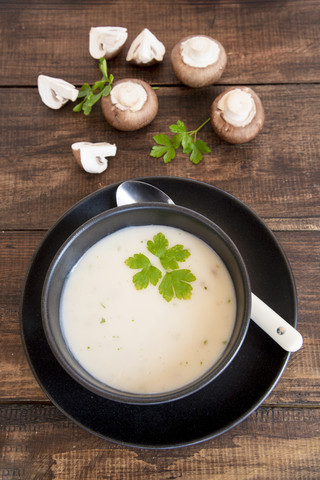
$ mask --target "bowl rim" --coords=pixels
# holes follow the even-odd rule
[[[155,202],[143,202],[145,203],[134,204],[111,208],[92,217],[76,228],[61,245],[52,260],[46,274],[41,295],[41,322],[50,348],[55,357],[67,373],[75,380],[88,390],[107,399],[129,404],[148,405],[165,403],[183,398],[194,393],[203,388],[211,382],[227,368],[237,354],[246,336],[250,322],[251,302],[251,285],[246,265],[238,249],[230,237],[214,222],[204,215],[189,208],[178,205]],[[187,384],[170,391],[157,393],[143,394],[122,391],[97,380],[93,375],[89,375],[98,385],[88,381],[71,366],[61,351],[52,331],[47,309],[47,300],[50,289],[50,283],[57,265],[65,253],[78,237],[84,234],[97,223],[105,221],[110,217],[122,212],[126,213],[138,209],[158,210],[163,209],[191,217],[204,224],[215,231],[228,247],[237,262],[241,275],[245,301],[243,318],[239,333],[230,352],[220,364],[214,375],[211,371],[215,367],[214,363],[204,374]],[[78,364],[81,370],[86,371],[70,351],[71,355]],[[96,243],[99,239],[91,244],[87,250]],[[196,236],[195,232],[189,232]],[[61,283],[64,284],[65,278]],[[68,350],[67,342],[65,343]]]

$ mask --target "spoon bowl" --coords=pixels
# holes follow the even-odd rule
[[[144,182],[133,180],[122,182],[117,189],[116,194],[116,200],[117,206],[121,206],[133,204],[137,203],[156,202],[171,204],[175,204],[174,203],[171,198],[161,190],[154,186],[150,184]]]

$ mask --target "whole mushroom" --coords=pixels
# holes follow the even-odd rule
[[[118,130],[127,131],[131,131],[139,129],[149,124],[154,118],[158,111],[158,100],[156,94],[149,84],[139,79],[128,78],[116,81],[108,97],[102,97],[101,104],[103,114],[108,123]]]
[[[211,105],[211,123],[214,130],[218,136],[227,142],[234,144],[239,144],[247,142],[251,140],[258,135],[263,126],[265,118],[264,108],[260,99],[256,93],[249,87],[242,86],[240,87],[231,87],[227,89],[218,96]]]
[[[206,35],[197,35],[195,36],[188,36],[179,41],[174,47],[171,53],[171,64],[174,73],[179,80],[186,85],[195,88],[203,87],[213,84],[219,80],[226,66],[227,60],[227,56],[224,48],[220,42]]]

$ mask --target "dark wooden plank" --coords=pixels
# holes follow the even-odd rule
[[[294,0],[265,2],[257,1],[214,2],[210,0],[198,2],[165,0],[161,2],[138,0],[134,2],[116,1],[104,1],[90,2],[90,9],[85,2],[27,2],[22,1],[0,2],[2,47],[1,60],[1,85],[35,85],[38,73],[59,77],[78,85],[96,79],[95,64],[88,51],[88,34],[91,27],[103,24],[128,27],[129,36],[126,46],[117,59],[111,61],[110,65],[118,77],[136,76],[157,84],[178,84],[171,70],[169,55],[175,43],[185,36],[191,34],[204,34],[213,36],[222,42],[228,54],[228,67],[221,81],[226,84],[253,83],[276,83],[319,82],[319,40],[320,8],[318,0],[307,0],[302,3]],[[133,39],[146,26],[166,45],[167,51],[164,62],[159,67],[139,69],[129,66],[125,60],[127,50]]]
[[[318,232],[292,232],[277,232],[278,237],[288,257],[296,280],[299,306],[299,329],[304,337],[304,346],[300,351],[292,355],[285,371],[273,393],[266,399],[265,404],[303,405],[320,406],[319,370],[320,366],[320,328],[318,319],[319,307],[318,291],[319,281],[320,247],[320,237]],[[46,397],[41,391],[28,366],[21,343],[18,319],[18,308],[24,274],[34,251],[43,236],[43,232],[2,232],[0,236],[0,355],[1,372],[0,397],[3,401],[45,401]]]
[[[200,91],[191,91],[187,88],[161,88],[157,92],[159,99],[159,114],[148,127],[135,132],[118,132],[104,121],[99,104],[89,117],[72,112],[71,103],[58,111],[51,110],[42,104],[36,89],[0,89],[0,127],[4,141],[0,146],[0,193],[2,201],[0,208],[0,226],[4,229],[42,228],[47,229],[64,211],[86,195],[105,185],[135,176],[162,175],[181,176],[209,182],[230,192],[249,205],[263,217],[313,217],[319,215],[319,154],[320,140],[318,132],[320,121],[319,104],[320,88],[316,85],[309,86],[307,102],[303,85],[286,86],[261,86],[256,88],[265,106],[266,114],[266,124],[259,136],[251,142],[241,145],[230,145],[219,140],[208,123],[198,136],[209,144],[212,150],[199,165],[193,165],[186,156],[180,153],[170,164],[165,165],[161,159],[153,159],[149,155],[153,142],[152,136],[159,133],[169,133],[169,125],[180,119],[184,121],[189,129],[197,128],[209,115],[209,107],[222,87],[211,87]],[[71,150],[72,142],[83,141],[108,141],[117,145],[118,149],[116,157],[110,159],[108,169],[101,175],[86,174],[75,162]]]
[[[219,478],[219,480],[240,480],[245,479],[276,480],[319,480],[320,457],[319,432],[320,411],[308,409],[281,409],[261,408],[238,426],[217,438],[194,446],[169,450],[150,450],[136,449],[117,445],[91,435],[69,421],[52,406],[0,406],[0,442],[3,446],[0,475],[3,479],[66,480],[73,478],[82,479],[132,479],[147,478],[151,480],[166,480],[178,478],[197,480]]]

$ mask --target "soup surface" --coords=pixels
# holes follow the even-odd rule
[[[169,391],[187,384],[203,374],[221,355],[233,331],[236,312],[236,300],[232,280],[221,258],[204,242],[191,234],[173,227],[152,225],[146,226],[127,227],[112,234],[99,241],[86,252],[66,279],[60,307],[61,324],[65,338],[73,354],[86,370],[104,383],[127,392],[138,393],[157,393]],[[177,265],[171,265],[172,256]],[[184,295],[191,298],[176,298]],[[164,246],[164,236],[168,243]]]

